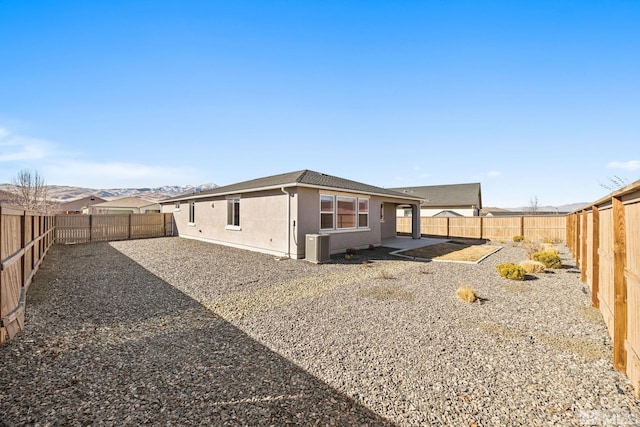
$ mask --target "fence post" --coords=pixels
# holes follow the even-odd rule
[[[479,236],[480,240],[484,239],[483,238],[484,233],[483,232],[483,218],[481,215],[479,218],[480,238]]]
[[[93,214],[90,214],[89,217],[88,222],[89,220],[89,242],[93,241],[92,240],[93,232],[92,234],[93,222]]]
[[[587,279],[587,242],[588,238],[587,217],[587,213],[586,209],[583,209],[581,217],[582,217],[581,230],[581,248],[580,252],[582,256],[580,265],[581,273],[581,282],[585,283]]]
[[[518,235],[525,237],[524,232],[524,216],[520,216],[520,234]]]
[[[445,237],[449,238],[450,234],[450,218],[448,217],[446,217],[446,222],[447,236]]]
[[[128,239],[131,239],[132,232],[131,227],[132,229],[132,214],[128,214]]]
[[[20,241],[21,249],[24,249],[26,245],[26,211],[22,211],[20,222],[20,228],[21,226],[20,235]],[[24,288],[26,280],[26,267],[25,263],[26,259],[26,253],[23,252],[20,262],[21,268],[21,286]]]
[[[598,207],[594,205],[592,208],[592,216],[593,220],[592,227],[593,240],[592,245],[592,269],[591,267],[592,275],[591,279],[592,281],[591,285],[592,299],[592,306],[598,308],[599,306],[599,254],[600,240],[599,211]]]
[[[614,338],[613,342],[614,352],[614,368],[626,374],[626,354],[625,343],[627,336],[627,299],[625,269],[626,267],[626,238],[625,207],[620,197],[613,197],[612,201],[613,205],[614,249]]]

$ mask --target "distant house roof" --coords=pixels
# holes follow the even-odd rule
[[[554,215],[565,214],[564,212],[554,211],[537,211],[533,212],[529,211],[504,211],[490,211],[482,214],[485,216],[493,216],[497,217],[514,216],[521,216],[542,215]]]
[[[343,190],[373,195],[379,195],[416,201],[420,197],[410,194],[406,194],[391,190],[325,174],[309,170],[299,171],[255,179],[225,186],[218,187],[214,189],[188,195],[183,195],[168,199],[163,200],[159,203],[168,203],[176,201],[247,192],[294,186]]]
[[[106,200],[101,198],[97,196],[88,196],[61,204],[59,205],[58,212],[81,212],[82,208],[100,203],[106,202]]]
[[[481,188],[480,183],[466,183],[464,184],[456,184],[428,186],[408,187],[392,188],[392,190],[416,197],[421,198],[423,201],[421,206],[426,207],[432,207],[473,206],[478,209],[482,208]]]
[[[435,217],[460,217],[464,216],[454,211],[448,210],[444,210],[432,216]]]
[[[99,203],[92,205],[95,208],[139,208],[151,205],[158,204],[152,201],[140,198],[132,197],[123,197],[115,200]]]

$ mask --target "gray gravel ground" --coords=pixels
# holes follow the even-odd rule
[[[634,398],[630,383],[611,367],[612,351],[606,328],[562,246],[565,268],[517,282],[500,278],[494,268],[499,263],[526,259],[521,247],[509,245],[477,265],[417,262],[393,258],[384,248],[361,252],[350,261],[335,256],[331,264],[317,265],[178,238],[158,239],[53,247],[28,293],[27,328],[0,350],[0,425],[115,425],[132,424],[195,425],[452,425],[456,426],[533,425],[640,425],[640,402]],[[455,291],[462,283],[474,287],[483,301],[470,305],[455,298]]]

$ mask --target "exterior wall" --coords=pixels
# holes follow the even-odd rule
[[[181,202],[179,210],[175,210],[174,204],[163,205],[163,211],[173,212],[178,235],[182,237],[198,239],[235,247],[269,253],[282,256],[287,255],[287,195],[278,190],[266,192],[244,194],[240,195],[240,229],[228,229],[227,224],[227,200],[225,196],[203,199],[197,199],[195,203],[195,220],[194,224],[189,224],[189,201]]]
[[[367,248],[371,244],[378,246],[381,242],[380,204],[382,199],[376,196],[360,195],[369,199],[369,227],[365,229],[320,231],[320,194],[339,196],[359,196],[358,194],[334,191],[305,188],[301,188],[297,191],[299,196],[297,207],[298,220],[297,224],[296,239],[299,243],[297,249],[298,256],[304,254],[305,234],[330,234],[331,253],[340,253],[349,248],[360,249]]]
[[[381,239],[386,239],[396,237],[397,233],[396,216],[396,208],[394,204],[386,203],[384,205],[384,220],[381,224]]]

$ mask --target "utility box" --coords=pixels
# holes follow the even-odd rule
[[[305,260],[315,263],[322,263],[330,261],[330,235],[326,234],[307,234],[305,237]]]

